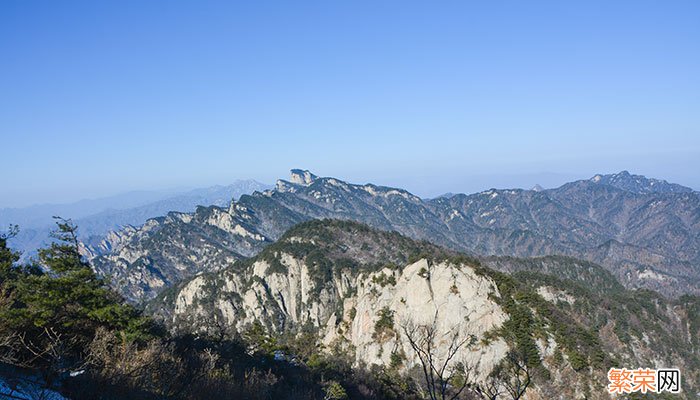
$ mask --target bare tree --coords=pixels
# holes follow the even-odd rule
[[[64,341],[61,334],[56,332],[53,328],[44,327],[42,332],[33,339],[27,337],[27,332],[12,332],[5,334],[0,337],[0,362],[22,368],[34,368],[39,364],[50,365],[55,369],[60,371],[66,354]]]
[[[456,358],[461,349],[472,346],[476,341],[476,337],[472,335],[463,335],[459,326],[441,334],[437,327],[438,311],[430,324],[417,325],[411,321],[406,321],[401,325],[403,333],[419,359],[425,381],[426,389],[431,400],[454,400],[459,398],[470,385],[471,368],[462,362],[458,362]],[[447,348],[443,355],[438,354],[438,347],[447,342]]]
[[[474,392],[482,398],[486,400],[496,400],[502,395],[506,395],[515,400],[521,399],[531,382],[531,375],[526,356],[522,353],[515,350],[511,350],[489,375],[486,381],[482,383],[474,385]]]
[[[531,381],[531,376],[526,357],[522,354],[515,351],[510,351],[506,359],[507,361],[507,371],[509,379],[504,380],[504,384],[508,392],[514,400],[520,399],[524,394]]]

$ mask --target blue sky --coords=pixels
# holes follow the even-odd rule
[[[553,186],[565,180],[624,169],[700,188],[700,2],[696,1],[551,1],[417,2],[407,1],[227,2],[130,1],[1,1],[0,5],[0,135],[4,170],[0,177],[0,207],[75,200],[135,190],[224,184],[243,177],[270,183],[297,167],[353,181],[402,186],[424,197],[446,192],[470,192],[491,187],[529,187],[536,183]]]

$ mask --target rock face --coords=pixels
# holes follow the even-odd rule
[[[411,354],[412,350],[405,337],[400,334],[403,325],[409,324],[422,325],[435,323],[441,335],[456,331],[482,339],[486,333],[500,328],[507,317],[503,310],[488,296],[497,291],[492,280],[478,275],[468,266],[457,266],[444,263],[429,266],[427,260],[422,259],[399,270],[385,268],[377,272],[355,275],[348,271],[342,272],[318,292],[308,268],[303,261],[283,253],[279,257],[287,272],[271,273],[271,267],[265,260],[254,263],[249,275],[230,273],[224,274],[221,291],[217,292],[214,306],[220,311],[221,323],[240,332],[257,321],[265,321],[272,331],[279,333],[292,327],[300,327],[309,324],[320,328],[323,343],[328,346],[338,343],[355,349],[355,361],[370,364],[389,365],[392,353]],[[179,325],[181,329],[206,331],[217,325],[209,325],[212,310],[204,299],[213,294],[205,289],[209,282],[206,277],[197,277],[182,287],[174,299],[174,307],[169,324]],[[488,344],[464,350],[457,358],[474,366],[479,365],[484,373],[488,373],[504,356],[509,347],[500,338]],[[377,326],[382,314],[392,315],[392,324],[379,330]],[[438,355],[443,356],[447,348],[439,348]],[[418,360],[410,360],[408,367],[414,366]],[[429,271],[430,278],[420,271]]]
[[[395,366],[398,357],[402,373],[415,372],[420,363],[408,340],[414,326],[433,326],[437,331],[435,358],[445,359],[453,333],[473,340],[459,351],[452,363],[462,362],[473,369],[473,380],[483,382],[511,349],[530,350],[533,371],[546,369],[552,380],[539,380],[532,393],[545,397],[554,392],[569,398],[604,398],[605,372],[612,365],[682,366],[689,388],[697,384],[700,373],[697,312],[698,299],[672,303],[655,294],[626,291],[607,271],[592,263],[561,257],[528,260],[495,257],[483,260],[485,264],[518,271],[512,277],[484,267],[478,261],[423,242],[417,242],[397,234],[374,230],[356,223],[328,220],[310,221],[296,226],[252,259],[235,263],[231,268],[194,277],[159,295],[146,309],[175,331],[204,333],[215,336],[239,334],[259,321],[273,336],[312,327],[327,349],[339,349],[350,356],[356,365]]]
[[[211,207],[197,209],[194,213],[156,218],[134,232],[119,233],[120,240],[102,247],[110,252],[94,259],[98,272],[126,278],[147,269],[152,276],[164,275],[163,286],[146,286],[132,293],[129,285],[123,289],[129,299],[148,299],[173,282],[168,276],[181,277],[228,266],[231,260],[255,254],[295,224],[311,219],[329,218],[358,221],[380,229],[397,231],[412,238],[429,241],[457,251],[475,254],[527,257],[553,255],[565,255],[587,260],[605,266],[624,286],[650,288],[672,297],[685,293],[700,294],[700,196],[688,188],[626,173],[604,175],[546,190],[491,190],[470,195],[458,194],[426,201],[404,190],[372,185],[355,185],[333,178],[320,178],[308,171],[294,170],[290,181],[279,180],[275,189],[243,196],[227,208]]]
[[[193,214],[171,212],[167,216],[150,220],[139,229],[127,229],[118,234],[108,236],[107,240],[114,239],[108,245],[112,250],[106,255],[93,258],[92,263],[95,269],[102,274],[109,276],[112,284],[130,301],[137,302],[154,297],[157,292],[179,281],[203,271],[214,271],[232,263],[236,260],[256,254],[271,242],[267,238],[251,228],[245,218],[238,217],[222,208],[213,207],[201,207]]]
[[[293,169],[291,172],[291,182],[298,185],[302,185],[307,186],[313,183],[318,177],[308,171],[304,170],[297,169]]]

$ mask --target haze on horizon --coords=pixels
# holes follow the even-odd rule
[[[75,201],[137,190],[201,187],[251,178],[268,184],[287,176],[290,168],[302,168],[348,181],[402,187],[426,198],[449,192],[473,192],[489,188],[556,186],[567,181],[626,170],[700,189],[700,9],[698,1],[657,2],[623,1],[492,3],[350,2],[237,2],[63,2],[10,1],[0,4],[0,133],[5,171],[0,177],[0,208]]]

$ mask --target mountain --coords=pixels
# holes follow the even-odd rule
[[[490,257],[480,261],[423,241],[412,240],[395,232],[379,231],[354,222],[333,220],[313,220],[295,226],[253,258],[239,261],[219,271],[201,274],[171,287],[148,304],[146,311],[161,320],[175,333],[194,333],[211,337],[231,337],[248,332],[258,324],[273,337],[311,333],[325,351],[345,355],[353,365],[382,366],[387,370],[420,377],[420,360],[411,341],[435,346],[429,350],[440,363],[452,354],[447,370],[460,365],[473,385],[487,387],[497,368],[508,368],[512,353],[518,356],[534,381],[527,393],[534,398],[548,397],[606,399],[607,370],[612,366],[679,367],[683,372],[684,393],[697,393],[700,376],[700,321],[697,313],[699,298],[688,296],[670,301],[649,290],[626,290],[609,272],[596,264],[564,257],[529,259]],[[432,328],[440,335],[433,339],[423,335]],[[456,343],[467,343],[451,353]]]
[[[14,249],[21,251],[27,256],[33,255],[34,250],[48,243],[50,231],[55,227],[52,220],[54,215],[72,219],[79,227],[80,238],[87,244],[96,243],[102,240],[107,233],[129,226],[140,226],[150,218],[161,216],[170,211],[191,212],[199,205],[212,205],[227,206],[232,199],[244,194],[268,188],[268,186],[252,180],[239,180],[230,185],[196,189],[177,194],[171,191],[135,192],[94,200],[86,200],[70,204],[64,204],[34,206],[22,209],[0,209],[0,220],[4,225],[17,224],[21,228],[19,234],[12,243]]]
[[[456,194],[451,192],[447,192],[443,194],[436,197],[434,198],[446,198],[448,199],[454,196]]]
[[[87,199],[65,204],[41,204],[18,208],[0,208],[0,226],[6,226],[10,224],[17,224],[23,227],[30,228],[42,227],[50,223],[51,217],[55,215],[63,215],[67,217],[76,219],[96,214],[109,209],[127,209],[154,202],[177,195],[180,191],[174,190],[155,190],[151,191],[133,191],[96,199]]]
[[[608,175],[596,175],[589,180],[598,184],[612,186],[624,190],[639,194],[658,193],[685,193],[692,192],[693,189],[678,184],[668,183],[667,181],[647,178],[641,175],[632,175],[627,171],[623,171],[619,173]]]
[[[245,194],[249,194],[259,190],[265,190],[270,186],[251,180],[239,180],[232,184],[224,186],[219,185],[206,188],[192,190],[177,196],[170,197],[159,201],[124,210],[109,210],[87,217],[78,220],[81,236],[89,239],[86,243],[94,243],[100,240],[107,233],[126,226],[139,226],[145,223],[148,219],[164,215],[171,211],[180,212],[193,212],[197,206],[206,206],[213,205],[227,208],[232,199],[236,199]]]
[[[623,173],[568,183],[558,188],[539,191],[529,190],[491,190],[469,195],[464,194],[425,200],[401,189],[365,184],[352,184],[333,178],[319,177],[308,171],[293,170],[290,181],[279,180],[274,189],[243,196],[227,208],[217,207],[198,208],[194,213],[172,213],[160,218],[150,220],[141,228],[129,228],[87,249],[98,272],[110,275],[129,299],[139,301],[153,297],[161,290],[186,276],[227,267],[234,260],[254,255],[276,240],[290,227],[310,219],[328,218],[357,221],[379,229],[399,232],[414,239],[425,240],[453,250],[471,254],[528,257],[554,255],[565,255],[594,262],[606,268],[626,287],[650,288],[672,297],[685,293],[700,293],[700,200],[697,192],[677,189],[674,185]]]

